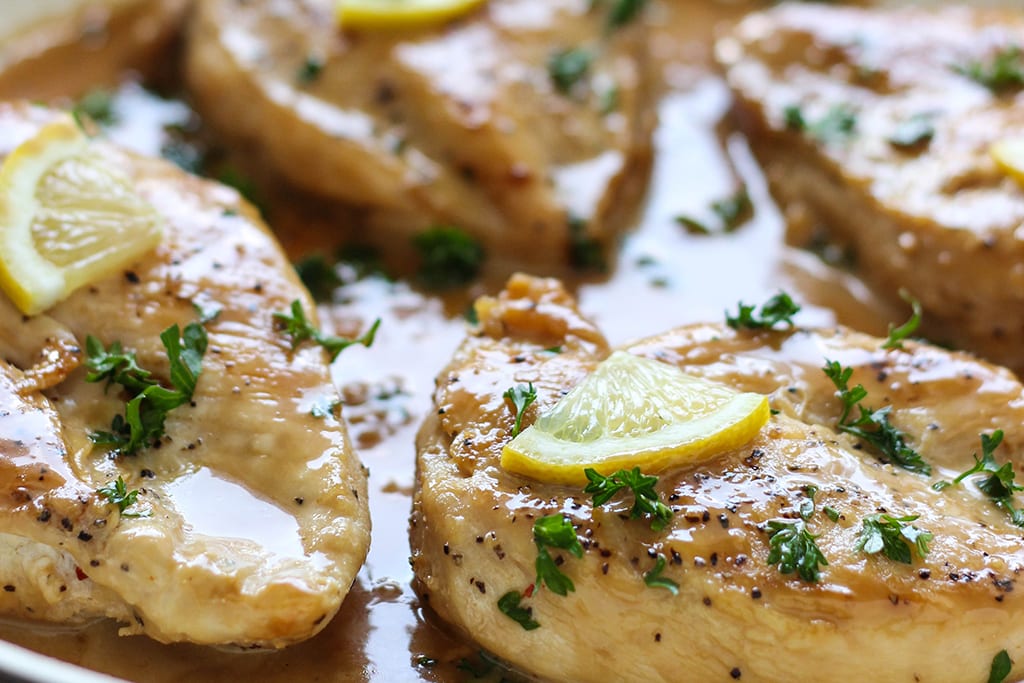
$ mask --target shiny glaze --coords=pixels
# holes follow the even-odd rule
[[[135,189],[168,221],[161,244],[126,271],[84,287],[36,319],[7,315],[4,345],[12,358],[33,360],[41,328],[56,330],[43,340],[43,370],[16,383],[57,424],[39,433],[56,447],[34,458],[45,471],[66,472],[60,482],[20,501],[4,518],[0,531],[40,542],[43,556],[60,549],[74,562],[59,572],[62,583],[81,582],[96,591],[68,606],[55,599],[43,609],[29,601],[7,615],[61,621],[72,608],[77,620],[107,616],[121,620],[126,633],[145,633],[160,640],[276,648],[314,634],[337,609],[367,551],[369,536],[365,475],[352,452],[344,426],[332,416],[318,419],[309,414],[312,403],[336,396],[323,350],[309,344],[293,350],[271,317],[297,299],[310,311],[313,306],[277,244],[234,191],[190,177],[165,162],[135,157],[101,142],[93,151],[132,179]],[[169,413],[161,447],[114,459],[89,439],[90,432],[108,428],[112,416],[124,410],[124,396],[100,383],[88,383],[80,368],[38,394],[40,381],[60,370],[60,340],[94,336],[107,346],[116,341],[137,353],[140,365],[166,378],[167,360],[158,336],[164,329],[196,320],[194,305],[220,312],[206,325],[210,342],[192,402]],[[25,129],[57,115],[49,110],[14,105],[0,109],[0,130],[19,133],[0,137],[0,154],[8,154]],[[139,519],[120,516],[96,491],[120,476],[139,493]],[[32,552],[21,551],[26,577],[10,578],[6,598],[33,595]],[[12,484],[3,492],[17,502],[18,487]]]
[[[420,421],[430,410],[434,378],[464,335],[462,312],[475,294],[498,291],[503,279],[486,280],[463,294],[441,298],[418,292],[403,282],[393,284],[372,277],[343,287],[344,303],[320,306],[321,317],[340,331],[354,333],[379,314],[385,321],[373,349],[349,348],[331,369],[346,401],[344,413],[354,443],[369,469],[374,537],[368,559],[335,619],[315,638],[272,654],[235,653],[189,645],[162,645],[146,638],[120,638],[114,624],[104,621],[74,633],[26,628],[24,624],[0,624],[1,637],[66,660],[129,679],[151,681],[217,681],[251,676],[267,681],[320,680],[348,681],[465,680],[469,675],[455,667],[462,657],[474,658],[478,646],[451,633],[412,593],[407,537],[415,452],[413,442]],[[741,298],[752,303],[783,287],[807,305],[800,318],[805,323],[830,324],[836,315],[844,322],[879,334],[904,312],[880,306],[860,283],[782,245],[783,223],[742,137],[717,129],[729,105],[728,91],[711,69],[710,44],[716,26],[740,16],[747,9],[740,5],[680,0],[658,4],[652,15],[652,67],[663,91],[655,168],[649,197],[608,278],[582,280],[575,286],[583,311],[596,319],[614,344],[662,331],[676,324],[718,319]],[[346,218],[308,209],[315,205],[289,189],[270,195],[272,224],[293,257],[334,248]],[[756,208],[753,220],[732,235],[708,238],[686,235],[672,219],[677,213],[700,214],[712,201],[731,194],[742,181],[750,189]],[[146,97],[130,86],[118,100],[130,125],[119,126],[110,134],[148,154],[159,153],[161,123],[188,113]]]
[[[996,167],[988,147],[1002,138],[1017,136],[1024,125],[1024,94],[1014,90],[999,94],[955,71],[976,62],[989,63],[997,50],[1024,43],[1024,15],[1015,9],[948,8],[940,12],[918,9],[877,11],[796,4],[749,16],[717,46],[730,85],[737,94],[737,115],[766,168],[774,192],[787,206],[793,222],[790,240],[802,245],[825,237],[848,247],[853,266],[881,297],[897,302],[902,288],[920,301],[926,310],[924,332],[942,343],[970,350],[1019,370],[1024,368],[1021,343],[1024,338],[1024,188]],[[856,112],[855,135],[818,144],[812,136],[787,130],[783,110],[797,104],[808,122],[820,121],[832,107],[845,106]],[[888,143],[902,122],[919,115],[929,115],[935,133],[930,141],[907,150]]]
[[[970,484],[936,493],[930,484],[973,466],[980,434],[1003,428],[1006,436],[998,457],[1020,466],[1024,444],[1024,389],[1011,373],[960,354],[908,342],[903,350],[882,351],[883,339],[843,330],[738,333],[722,324],[689,326],[624,347],[737,389],[768,394],[777,413],[751,442],[692,466],[661,471],[658,488],[677,513],[663,531],[652,531],[646,521],[630,519],[628,495],[595,509],[580,487],[555,485],[510,474],[499,463],[515,417],[502,395],[509,386],[531,382],[539,396],[524,416],[526,425],[552,406],[610,351],[557,282],[516,276],[498,298],[478,301],[479,324],[438,378],[435,413],[427,417],[418,439],[420,488],[415,492],[412,525],[413,565],[421,598],[496,655],[531,673],[555,680],[672,680],[682,670],[695,680],[717,680],[738,669],[746,681],[817,681],[824,670],[836,681],[891,680],[954,681],[984,677],[995,653],[1006,647],[1014,660],[1024,654],[1013,628],[1024,607],[1015,589],[1024,564],[1023,531]],[[870,448],[834,431],[840,409],[834,387],[821,370],[827,358],[855,370],[850,384],[864,383],[871,407],[891,406],[892,421],[936,470],[932,476],[916,475],[879,461]],[[497,609],[497,599],[510,590],[525,591],[535,580],[532,520],[558,512],[571,520],[584,547],[582,560],[564,554],[562,567],[577,589],[565,598],[539,587],[528,602],[541,628],[527,632]],[[840,511],[836,524],[819,512],[808,523],[828,563],[818,583],[804,582],[768,563],[767,521],[795,517],[807,486],[817,486],[816,504]],[[863,517],[876,512],[919,516],[914,524],[935,534],[929,555],[906,566],[856,550]],[[659,553],[671,561],[662,575],[679,583],[678,597],[644,585]],[[630,648],[610,647],[622,632],[632,637]],[[951,669],[944,655],[956,648],[958,665]]]

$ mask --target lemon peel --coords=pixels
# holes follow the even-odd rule
[[[161,240],[163,219],[134,192],[129,180],[94,153],[93,144],[70,116],[55,119],[12,151],[0,167],[0,287],[25,315],[35,315],[54,305],[77,289],[109,275],[151,249]]]
[[[547,482],[574,485],[587,484],[584,470],[589,467],[604,475],[636,466],[647,472],[700,461],[749,442],[766,423],[770,415],[767,397],[759,394],[738,392],[724,385],[685,374],[676,367],[617,350],[588,377],[502,448],[501,464],[506,470]]]
[[[335,7],[336,20],[342,28],[365,29],[400,29],[421,27],[441,23],[458,17],[469,12],[483,4],[487,0],[337,0]]]
[[[1002,170],[1024,188],[1024,137],[1014,137],[1002,139],[992,144],[989,149],[990,155],[999,167]]]

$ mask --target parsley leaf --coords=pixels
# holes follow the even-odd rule
[[[772,520],[768,522],[770,551],[767,560],[769,564],[778,564],[781,574],[797,572],[801,579],[810,583],[816,583],[820,577],[819,565],[827,567],[828,563],[815,542],[816,537],[809,532],[803,520],[788,521]]]
[[[920,324],[922,316],[922,309],[919,301],[912,297],[905,291],[900,291],[901,297],[911,305],[912,309],[912,314],[909,320],[902,325],[896,327],[891,323],[889,324],[888,337],[881,347],[884,349],[903,349],[902,342],[916,331]]]
[[[793,326],[792,317],[801,309],[786,292],[779,292],[762,305],[759,312],[755,315],[756,305],[746,305],[742,301],[738,303],[739,311],[735,317],[726,312],[726,324],[733,329],[773,329],[777,324],[782,323],[789,327]]]
[[[549,547],[567,550],[577,558],[581,558],[583,553],[582,547],[570,520],[565,516],[556,514],[543,517],[535,521],[533,529],[534,540],[538,550],[538,556],[535,565],[537,576],[536,582],[538,586],[545,585],[557,595],[565,596],[569,592],[575,591],[575,587],[571,579],[561,571],[547,549]]]
[[[509,389],[504,392],[503,397],[511,401],[515,409],[515,422],[511,434],[512,438],[520,434],[522,418],[525,411],[537,398],[537,393],[531,381],[527,386],[521,384]]]
[[[995,461],[993,453],[1003,440],[1003,430],[996,430],[991,436],[984,434],[980,435],[983,455],[980,459],[974,454],[975,465],[961,474],[951,482],[941,481],[932,485],[933,489],[940,491],[951,486],[958,484],[971,475],[986,473],[990,475],[976,482],[976,486],[998,506],[1010,515],[1015,525],[1024,527],[1024,510],[1015,508],[1013,504],[1013,496],[1015,492],[1024,490],[1024,486],[1015,483],[1015,472],[1011,461],[1000,466]]]
[[[553,84],[558,91],[563,94],[569,94],[574,86],[586,76],[590,69],[594,54],[584,48],[571,48],[558,51],[551,55],[548,61],[548,71]]]
[[[962,65],[957,65],[952,67],[955,72],[971,79],[986,87],[994,93],[999,94],[1024,88],[1024,52],[1019,45],[1009,45],[1001,48],[994,53],[989,61],[972,61]]]
[[[540,624],[532,618],[532,608],[520,606],[522,596],[519,591],[512,590],[506,593],[498,600],[498,606],[500,611],[507,616],[521,625],[523,629],[529,631],[540,627]]]
[[[798,105],[789,105],[783,111],[785,127],[790,130],[805,132],[822,143],[843,142],[856,135],[857,119],[855,110],[848,104],[843,103],[832,106],[819,120],[812,122],[808,121]]]
[[[308,54],[305,58],[301,66],[296,70],[296,79],[298,83],[305,85],[311,84],[318,79],[322,72],[324,67],[324,62],[323,58],[315,54]]]
[[[931,141],[935,134],[935,128],[933,122],[935,114],[931,112],[921,112],[913,115],[899,122],[887,141],[893,146],[902,150],[910,150],[924,147]]]
[[[666,589],[674,595],[678,595],[678,583],[661,575],[666,565],[666,557],[660,553],[657,556],[655,567],[644,574],[644,580],[646,585],[650,587],[658,587]]]
[[[1013,664],[1005,648],[995,655],[992,660],[989,674],[988,683],[1003,683],[1011,672]]]
[[[464,231],[458,228],[449,226],[436,226],[416,235],[413,239],[413,244],[421,256],[418,276],[422,283],[430,288],[441,289],[463,285],[474,279],[479,273],[485,256],[482,248],[476,240]]]
[[[74,106],[71,113],[80,127],[83,127],[83,116],[102,127],[108,127],[118,123],[118,115],[114,106],[114,93],[104,89],[95,89],[85,94]]]
[[[117,506],[122,517],[142,517],[145,513],[127,513],[126,509],[136,504],[139,493],[137,490],[128,491],[122,476],[118,476],[117,480],[111,485],[97,489],[96,493],[106,498],[109,503]]]
[[[830,506],[823,506],[822,510],[826,515],[832,522],[838,522],[840,517],[840,513],[834,508]]]
[[[753,207],[746,187],[740,187],[734,194],[711,203],[710,208],[719,220],[720,229],[713,230],[705,223],[693,218],[683,215],[677,216],[675,220],[688,230],[689,234],[709,235],[715,232],[724,233],[731,233],[743,224],[751,214]]]
[[[929,553],[928,544],[934,539],[933,534],[908,524],[918,518],[917,514],[898,518],[887,514],[873,514],[864,518],[861,534],[854,548],[871,555],[881,552],[891,560],[907,564],[912,564],[912,548],[922,559]]]
[[[866,409],[860,402],[867,396],[867,392],[860,383],[850,390],[848,383],[853,371],[851,367],[843,368],[838,361],[827,361],[822,369],[836,387],[838,396],[843,403],[843,410],[837,424],[839,430],[850,434],[872,445],[888,460],[909,471],[924,474],[931,474],[931,466],[912,448],[906,444],[904,436],[890,422],[888,417],[892,406],[886,406],[878,410]],[[848,420],[851,409],[855,406],[860,410],[860,416],[853,420]]]
[[[647,3],[647,0],[613,0],[614,3],[610,11],[608,18],[608,27],[611,29],[618,28],[629,23],[639,15]]]
[[[294,299],[291,304],[291,315],[274,311],[273,316],[276,324],[291,338],[291,346],[293,350],[307,340],[311,340],[318,344],[328,351],[332,363],[343,350],[353,345],[360,344],[366,347],[372,346],[378,329],[381,323],[381,319],[376,319],[369,329],[359,337],[352,339],[324,334],[309,321],[299,299]]]
[[[815,511],[815,503],[814,498],[818,490],[816,486],[812,485],[808,485],[804,487],[804,492],[807,497],[800,501],[799,510],[799,516],[805,521],[809,520]]]
[[[605,248],[599,240],[590,236],[587,231],[587,223],[584,219],[571,215],[568,221],[569,237],[568,259],[573,268],[578,270],[601,273],[607,271],[608,265],[605,258]]]
[[[149,372],[139,367],[134,352],[124,352],[119,342],[114,342],[107,350],[100,341],[90,335],[86,341],[88,382],[107,381],[108,386],[113,383],[119,384],[134,396],[127,401],[124,415],[117,415],[113,418],[110,432],[100,431],[90,434],[90,439],[96,444],[112,446],[120,454],[129,455],[155,443],[163,436],[166,417],[170,411],[190,401],[201,373],[201,362],[207,348],[207,333],[199,323],[189,323],[182,334],[178,324],[173,325],[162,332],[160,337],[168,356],[170,368],[170,382],[175,389],[168,389],[160,385]]]
[[[656,476],[642,474],[639,467],[635,467],[631,470],[622,469],[606,478],[591,467],[583,470],[589,482],[583,492],[592,494],[594,506],[606,503],[621,490],[629,488],[634,496],[634,503],[630,511],[630,517],[635,519],[645,515],[650,517],[652,530],[658,531],[664,528],[674,515],[670,507],[661,502],[654,488],[658,481]]]
[[[343,282],[334,264],[328,262],[322,254],[313,254],[303,259],[295,264],[295,269],[301,280],[316,301],[330,301],[334,290],[341,286]]]

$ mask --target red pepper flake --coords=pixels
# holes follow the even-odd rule
[[[75,569],[76,576],[79,581],[82,581],[88,579],[88,576],[80,567],[76,566]]]
[[[531,583],[524,591],[524,597],[528,598],[532,597],[535,590],[535,584]]]

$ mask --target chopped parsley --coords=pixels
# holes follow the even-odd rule
[[[95,89],[84,95],[72,108],[72,114],[79,126],[83,127],[83,119],[87,119],[101,126],[106,127],[112,126],[118,122],[118,117],[114,105],[114,93],[104,89]]]
[[[144,516],[144,513],[127,513],[126,509],[136,504],[139,493],[139,490],[134,490],[128,491],[122,476],[118,476],[117,480],[111,485],[97,489],[96,493],[106,498],[110,504],[116,505],[122,517],[139,517]]]
[[[931,473],[931,467],[914,449],[907,445],[903,434],[889,422],[890,405],[874,411],[860,404],[867,396],[867,392],[860,383],[850,390],[848,383],[854,370],[850,367],[843,368],[838,362],[826,360],[826,364],[822,369],[837,388],[836,394],[843,403],[843,409],[837,425],[838,429],[854,436],[870,444],[882,454],[883,458],[909,471],[926,475]],[[860,410],[860,417],[851,420],[850,414],[854,406]]]
[[[604,248],[600,241],[588,235],[586,221],[578,217],[572,216],[568,220],[569,236],[569,263],[577,270],[603,273],[607,270]]]
[[[537,398],[537,393],[531,381],[526,385],[520,384],[505,391],[503,397],[511,401],[515,409],[515,420],[511,435],[513,437],[517,436],[521,430],[521,424],[523,415],[525,411]]]
[[[691,217],[683,215],[677,216],[675,220],[683,226],[690,234],[707,235],[718,233],[731,233],[741,226],[750,217],[753,207],[746,187],[742,187],[734,194],[711,203],[710,208],[717,218],[719,227],[713,229],[705,223]]]
[[[605,504],[620,491],[627,488],[633,493],[634,501],[629,516],[634,519],[646,516],[651,519],[651,529],[657,531],[663,529],[671,519],[673,515],[672,509],[660,501],[658,494],[654,487],[659,480],[656,476],[642,474],[639,467],[635,467],[631,470],[622,469],[606,478],[591,467],[583,470],[589,482],[583,492],[592,494],[594,506]]]
[[[802,309],[786,292],[781,292],[770,298],[755,315],[756,305],[746,305],[742,301],[738,303],[739,311],[735,317],[726,312],[726,324],[733,329],[773,329],[777,325],[781,323],[789,327],[793,327],[792,317]]]
[[[581,559],[583,550],[570,520],[561,514],[545,516],[535,521],[533,529],[534,540],[538,550],[538,556],[535,563],[537,575],[536,586],[546,585],[554,594],[562,596],[575,591],[575,587],[571,579],[559,569],[558,565],[548,551],[548,547],[566,550],[576,557]]]
[[[986,61],[971,61],[965,64],[952,67],[955,72],[977,82],[986,87],[994,93],[1000,94],[1024,88],[1024,52],[1019,45],[1009,45],[999,49]]]
[[[1013,663],[1009,656],[1005,648],[995,655],[991,663],[988,683],[1003,683],[1010,674],[1012,670]]]
[[[869,554],[876,554],[880,552],[893,561],[912,564],[912,549],[919,557],[924,558],[929,552],[928,544],[934,539],[933,534],[909,524],[917,519],[917,515],[897,517],[886,514],[873,514],[864,518],[861,533],[854,548]]]
[[[296,79],[300,84],[307,85],[312,83],[318,79],[322,72],[324,67],[324,61],[320,56],[312,54],[308,54],[296,72]]]
[[[642,11],[647,3],[647,0],[612,0],[613,3],[608,16],[608,28],[613,29],[618,28],[632,22]]]
[[[659,552],[654,568],[644,574],[644,581],[647,586],[652,587],[657,587],[666,589],[674,595],[678,595],[678,583],[661,575],[666,565],[666,559],[664,555]]]
[[[822,510],[829,519],[833,522],[838,522],[840,517],[840,513],[834,508],[826,505],[827,506],[823,506]]]
[[[499,610],[504,614],[521,625],[523,629],[529,631],[540,627],[540,623],[532,618],[532,607],[525,607],[520,604],[523,597],[519,591],[512,590],[504,594],[498,601]]]
[[[471,236],[459,228],[448,226],[436,226],[416,235],[413,239],[413,243],[420,256],[419,279],[427,288],[442,289],[463,285],[473,280],[479,273],[485,256],[481,245]]]
[[[978,480],[975,485],[998,506],[1010,515],[1014,524],[1018,526],[1024,526],[1024,511],[1013,506],[1013,496],[1015,492],[1024,490],[1024,486],[1015,483],[1015,473],[1012,462],[1007,462],[1000,466],[994,461],[994,451],[1001,443],[1004,435],[1002,430],[997,430],[991,435],[981,434],[982,455],[980,459],[974,454],[975,465],[955,478],[952,482],[941,481],[933,484],[932,488],[939,491],[962,482],[965,478],[977,474],[988,474],[988,476]]]
[[[280,312],[273,312],[275,322],[291,339],[291,346],[293,350],[307,340],[311,340],[318,344],[328,351],[332,363],[343,350],[353,345],[360,344],[369,348],[374,341],[376,333],[381,323],[381,319],[376,319],[367,332],[354,339],[325,335],[309,321],[299,299],[294,299],[291,304],[291,315]]]
[[[317,302],[330,301],[334,290],[341,286],[343,282],[334,263],[329,262],[322,254],[313,254],[301,260],[295,264],[296,271],[303,283]]]
[[[118,454],[128,455],[155,444],[163,436],[166,417],[170,411],[190,401],[201,373],[201,363],[208,344],[206,330],[199,323],[189,323],[182,332],[177,324],[165,329],[160,337],[167,353],[170,367],[170,382],[174,389],[168,389],[160,385],[149,372],[139,366],[134,352],[125,352],[119,342],[113,342],[108,350],[97,338],[90,335],[86,338],[87,370],[86,381],[121,385],[132,397],[127,401],[124,415],[117,414],[113,419],[110,432],[101,431],[90,433],[90,438],[95,444],[111,446]]]
[[[805,498],[800,502],[799,509],[799,516],[805,521],[809,520],[814,513],[816,508],[814,498],[818,490],[816,486],[812,485],[809,485],[804,487]]]
[[[769,544],[770,549],[767,562],[773,565],[778,564],[781,574],[789,574],[795,571],[805,582],[816,583],[820,577],[820,566],[827,566],[828,562],[815,543],[816,537],[807,530],[806,523],[802,520],[786,521],[772,520],[768,522]]]
[[[919,326],[922,318],[922,310],[920,302],[912,297],[904,291],[901,291],[901,296],[912,306],[912,315],[904,324],[897,327],[890,323],[889,327],[887,340],[882,344],[882,349],[903,349],[902,342],[915,332]]]
[[[813,122],[808,121],[798,105],[790,105],[785,108],[783,114],[785,127],[790,130],[807,133],[821,143],[845,142],[856,134],[857,119],[855,110],[847,104],[838,104],[832,106],[821,118]]]
[[[915,114],[899,122],[887,141],[894,147],[904,150],[922,148],[931,141],[935,134],[935,128],[933,122],[935,114],[929,112]]]
[[[593,55],[590,51],[583,48],[571,48],[558,51],[551,55],[548,61],[548,71],[552,82],[558,92],[568,94],[589,72],[593,59]]]

